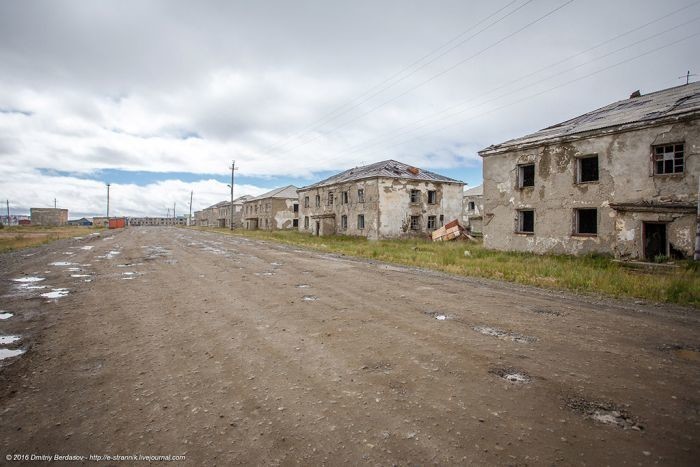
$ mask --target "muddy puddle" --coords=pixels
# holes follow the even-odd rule
[[[509,340],[518,343],[531,343],[537,340],[535,337],[522,335],[520,334],[507,331],[498,328],[486,326],[476,326],[472,328],[475,331],[485,335],[500,338],[498,339]]]
[[[629,429],[641,431],[645,428],[626,410],[611,402],[602,402],[590,401],[580,397],[572,397],[565,400],[567,408],[582,415],[586,418],[602,424],[614,426],[627,430]]]
[[[13,315],[13,313],[5,312],[7,311],[0,311],[0,320],[6,320],[12,317]]]
[[[299,288],[310,288],[311,286],[307,284],[298,284],[294,287]]]
[[[529,383],[533,380],[526,372],[510,367],[505,368],[493,368],[489,370],[489,373],[497,376],[509,382],[517,384],[524,384]]]
[[[319,298],[315,296],[311,295],[304,295],[302,298],[303,301],[317,301]]]
[[[440,312],[426,311],[423,313],[439,321],[444,321],[448,319],[448,316],[445,314]]]
[[[700,346],[691,345],[687,344],[667,344],[659,347],[659,350],[671,353],[676,357],[687,361],[700,362]]]
[[[72,266],[74,263],[62,261],[59,261],[55,262],[49,263],[49,266],[57,266],[59,267]]]
[[[6,345],[14,343],[22,339],[20,338],[22,337],[15,335],[0,335],[0,345]]]
[[[25,277],[12,279],[12,281],[20,283],[34,283],[39,282],[44,280],[46,279],[42,277],[32,276],[29,276]]]
[[[25,353],[25,350],[21,349],[12,349],[0,348],[0,360],[2,360],[14,357],[19,356]]]
[[[57,299],[68,295],[69,294],[69,290],[65,288],[56,288],[49,292],[41,294],[42,297],[50,299]]]

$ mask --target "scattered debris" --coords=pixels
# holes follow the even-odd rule
[[[461,236],[464,236],[471,239],[471,237],[466,233],[466,229],[460,225],[459,221],[456,219],[433,231],[431,235],[433,241],[448,241],[453,240]]]
[[[626,410],[619,407],[611,402],[595,402],[589,401],[581,397],[572,397],[566,399],[565,403],[568,408],[590,419],[603,424],[612,425],[625,429],[630,429],[641,431],[645,428],[637,422]]]
[[[531,382],[532,378],[525,372],[511,367],[505,368],[493,368],[489,370],[489,374],[493,374],[510,382],[519,384],[523,383],[527,383]]]
[[[482,334],[490,336],[497,337],[501,339],[508,340],[519,343],[531,343],[537,341],[537,338],[531,336],[527,336],[516,333],[510,332],[497,328],[486,326],[476,326],[471,329]]]

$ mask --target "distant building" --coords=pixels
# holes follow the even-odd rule
[[[74,220],[71,220],[67,221],[67,224],[73,226],[92,226],[93,222],[88,219],[84,217],[83,218]]]
[[[68,209],[50,208],[30,208],[31,224],[37,226],[59,226],[66,225],[68,220]]]
[[[93,222],[93,226],[98,227],[103,227],[107,228],[108,226],[108,218],[104,216],[95,216],[97,217],[93,217],[92,222]]]
[[[483,204],[483,185],[481,185],[476,187],[465,190],[463,194],[463,212],[462,219],[464,226],[469,228],[472,233],[481,233],[483,226],[482,218]]]
[[[299,189],[300,217],[303,221],[298,230],[316,235],[332,235],[337,234],[363,236],[372,239],[426,235],[452,220],[461,219],[463,182],[393,160],[386,160],[380,162],[347,170],[317,183]]]
[[[694,249],[700,168],[700,83],[693,83],[643,95],[636,91],[628,98],[526,136],[491,146],[479,152],[483,160],[484,184],[484,243],[487,248],[545,253],[575,254],[602,253],[630,259],[692,256]]]
[[[243,206],[243,217],[246,229],[251,230],[261,229],[268,230],[297,229],[298,225],[299,206],[298,202],[297,187],[290,185],[285,187],[275,189],[262,195],[246,200]]]
[[[24,215],[10,215],[9,220],[6,214],[2,216],[0,216],[0,223],[5,226],[22,225],[30,225],[31,223],[30,216]]]
[[[169,226],[180,225],[182,226],[187,225],[187,217],[183,216],[178,216],[176,217],[133,217],[127,218],[127,225],[132,226]]]
[[[230,228],[231,222],[231,201],[222,201],[199,211],[194,212],[194,226],[211,227]],[[239,228],[243,226],[243,218],[242,214],[244,202],[253,197],[249,195],[244,195],[233,200],[233,224],[234,228]]]

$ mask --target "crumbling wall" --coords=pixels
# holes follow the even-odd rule
[[[59,226],[66,225],[68,218],[68,209],[44,208],[30,208],[31,224],[38,226]]]

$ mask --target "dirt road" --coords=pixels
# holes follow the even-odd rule
[[[700,457],[700,318],[695,312],[676,308],[578,297],[493,282],[479,281],[322,254],[254,240],[175,228],[136,228],[71,240],[0,256],[0,335],[21,338],[2,348],[26,350],[23,355],[0,360],[0,455],[184,455],[188,465],[272,464],[333,465],[349,464],[614,465],[690,465]]]

